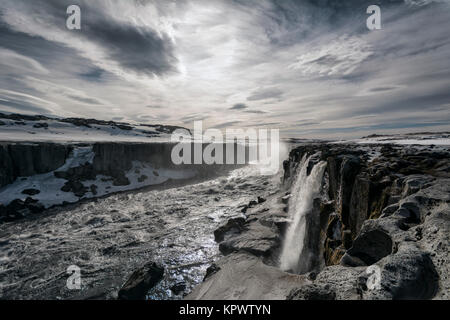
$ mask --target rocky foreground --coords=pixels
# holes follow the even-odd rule
[[[424,146],[333,144],[319,144],[304,144],[292,150],[288,159],[284,164],[284,184],[279,193],[261,201],[254,201],[242,210],[246,218],[233,218],[215,231],[215,238],[224,257],[208,269],[204,282],[187,295],[187,299],[438,299],[449,299],[450,289],[448,255],[450,220],[450,153],[448,147]],[[313,208],[306,217],[306,235],[301,259],[306,268],[302,274],[295,274],[279,270],[279,259],[285,233],[289,221],[290,192],[299,163],[305,154],[312,155],[307,171],[320,161],[326,161],[326,169],[322,180],[320,195],[314,200]]]

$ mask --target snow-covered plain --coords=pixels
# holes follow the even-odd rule
[[[121,142],[166,142],[170,140],[170,134],[161,131],[161,126],[157,125],[130,125],[131,130],[125,130],[115,125],[89,124],[89,126],[77,126],[72,123],[64,122],[54,119],[50,120],[30,121],[28,120],[18,121],[0,118],[0,141],[17,141],[40,142],[104,142],[108,141]]]
[[[347,143],[370,144],[386,144],[409,145],[450,145],[450,134],[446,133],[430,133],[428,134],[416,134],[400,135],[378,136],[368,137],[359,139],[349,140],[345,140],[337,141],[334,143]]]

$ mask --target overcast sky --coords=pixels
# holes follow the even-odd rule
[[[1,0],[0,8],[0,111],[71,117],[89,117],[146,123],[178,124],[191,128],[194,120],[204,120],[204,127],[233,128],[264,127],[280,129],[285,136],[308,137],[356,137],[375,132],[381,133],[450,130],[450,0],[413,0],[351,1],[331,0],[251,0],[203,1],[199,0],[169,1],[124,0],[120,1],[28,0]],[[381,6],[382,30],[370,31],[366,28],[367,6],[377,4]],[[67,30],[66,25],[66,7],[77,3],[81,9],[81,30]]]

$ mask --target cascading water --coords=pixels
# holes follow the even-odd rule
[[[307,264],[307,261],[300,261],[300,257],[304,248],[306,225],[306,220],[307,214],[313,209],[313,201],[319,194],[323,175],[326,167],[326,162],[322,161],[316,164],[307,176],[308,165],[312,156],[309,157],[305,154],[300,163],[297,171],[297,175],[292,188],[291,197],[289,203],[289,216],[291,221],[287,230],[280,258],[280,269],[296,273],[303,271],[302,264]]]

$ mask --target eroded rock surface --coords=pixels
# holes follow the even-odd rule
[[[265,203],[250,206],[245,212],[246,218],[239,221],[239,227],[225,237],[215,238],[226,257],[216,263],[215,272],[189,295],[187,299],[261,299],[270,298],[319,300],[338,299],[448,299],[450,292],[449,269],[448,265],[450,226],[450,177],[449,164],[450,154],[449,147],[422,146],[335,144],[316,144],[303,145],[293,149],[288,160],[284,162],[284,182],[280,191]],[[300,161],[305,154],[311,155],[316,154],[312,161],[316,163],[321,160],[327,162],[320,199],[314,200],[314,208],[306,218],[307,235],[303,245],[309,248],[310,256],[300,256],[301,259],[309,259],[308,269],[304,275],[292,275],[278,269],[278,259],[286,226],[289,222],[288,210],[292,181]],[[274,295],[267,293],[272,287]]]

